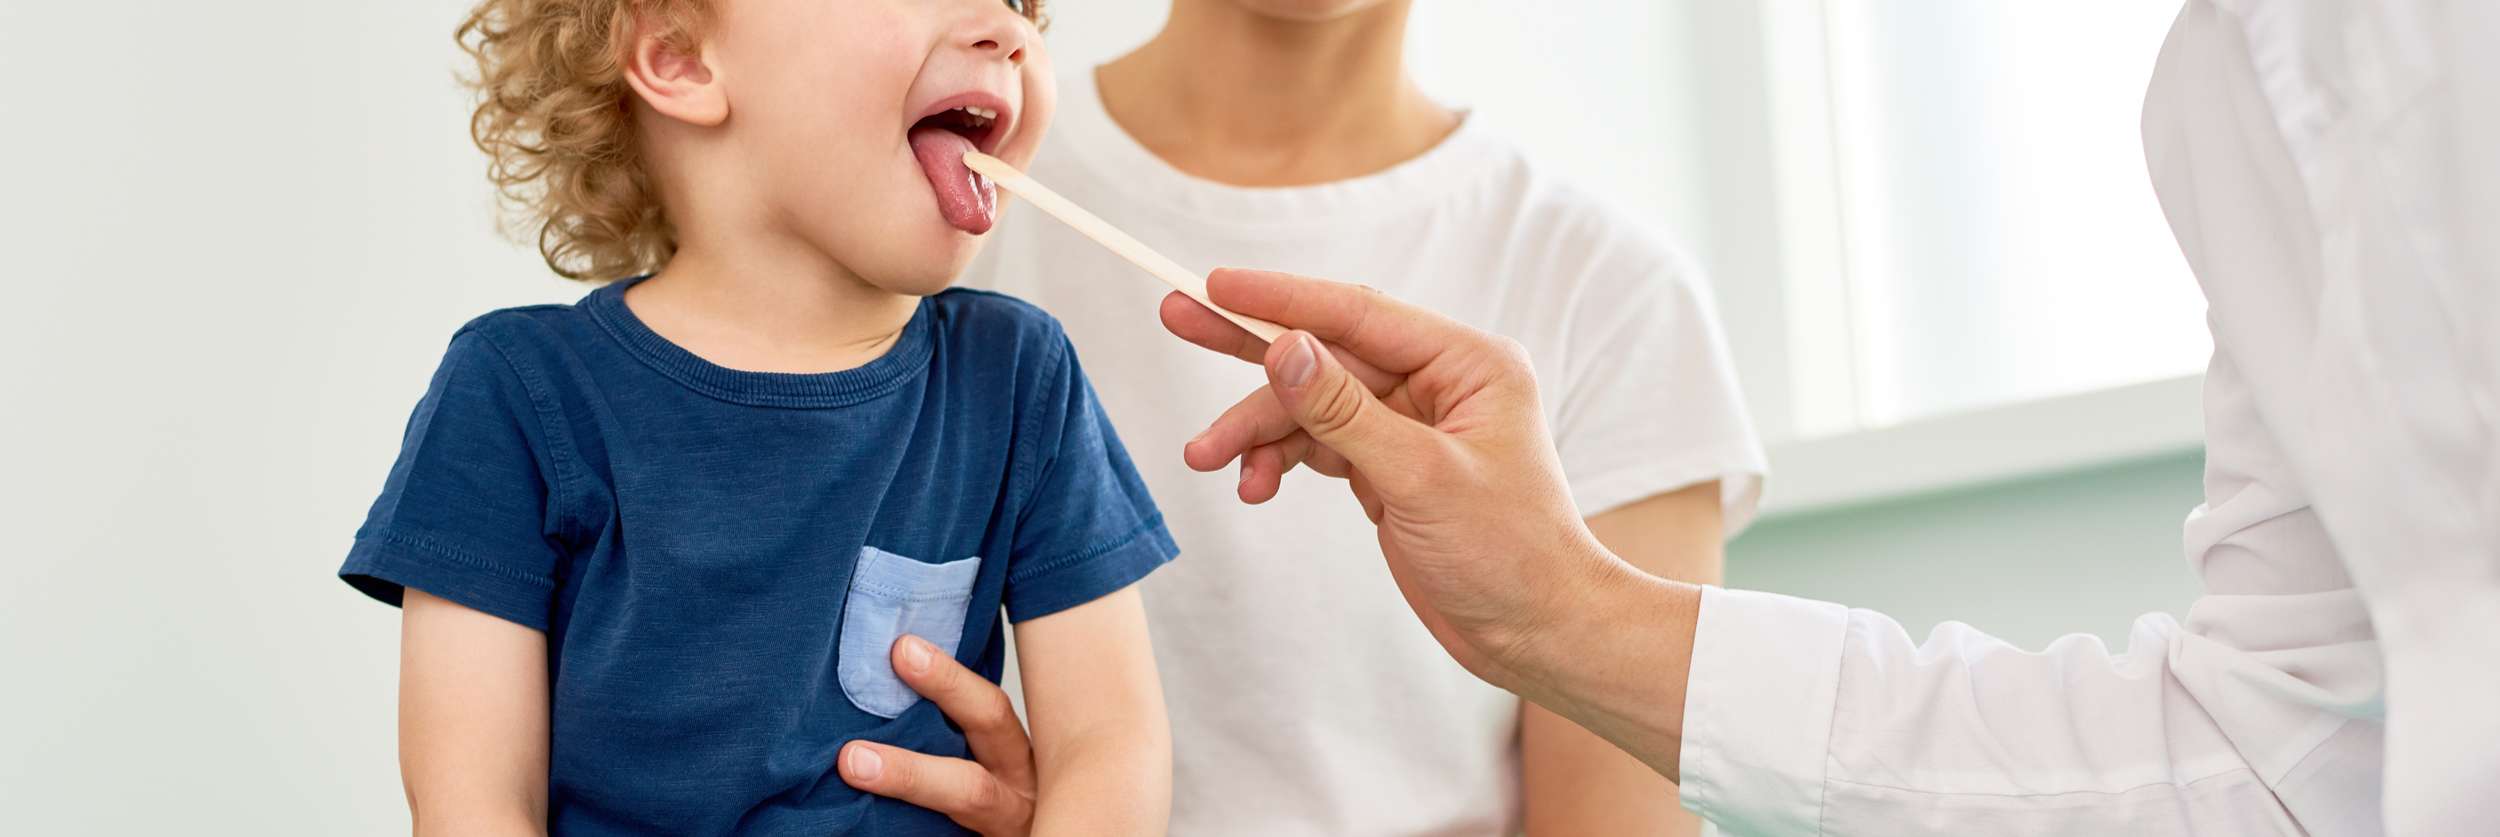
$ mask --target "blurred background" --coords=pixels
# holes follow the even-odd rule
[[[332,834],[405,832],[394,754],[397,613],[355,595],[331,576],[397,448],[401,428],[453,328],[491,307],[576,299],[585,289],[550,277],[531,250],[498,237],[455,70],[460,0],[0,3],[0,199],[7,296],[0,298],[0,734],[0,831],[28,834]],[[2176,0],[2059,4],[1956,0],[1587,0],[1571,3],[1422,0],[1409,45],[1423,83],[1681,244],[1706,266],[1774,466],[1766,515],[1733,546],[1729,582],[1888,611],[1917,633],[1942,620],[1968,621],[2032,648],[2070,630],[2120,640],[2135,613],[2184,607],[2194,592],[2177,531],[2199,494],[2198,372],[2206,356],[2202,303],[2154,205],[2139,155],[2137,106]],[[1155,32],[1164,0],[1056,0],[1051,41],[1062,74],[1085,71]]]

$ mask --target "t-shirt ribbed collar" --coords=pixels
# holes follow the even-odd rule
[[[1242,187],[1204,179],[1179,170],[1146,148],[1111,119],[1101,99],[1093,70],[1062,76],[1059,88],[1059,113],[1055,116],[1048,153],[1108,175],[1099,179],[1138,203],[1238,230],[1282,227],[1325,226],[1348,217],[1369,218],[1433,202],[1497,172],[1510,147],[1487,132],[1474,117],[1463,118],[1458,128],[1426,152],[1371,175],[1313,185],[1285,187]]]
[[[736,370],[714,364],[673,343],[649,328],[625,303],[624,291],[648,276],[619,281],[590,292],[578,305],[633,356],[658,372],[691,389],[723,401],[758,406],[796,408],[831,408],[861,403],[888,394],[925,371],[934,352],[932,316],[934,298],[923,298],[894,345],[884,355],[854,369],[822,373],[785,373]]]

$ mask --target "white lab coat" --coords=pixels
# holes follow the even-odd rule
[[[2137,621],[2126,653],[2113,655],[2091,637],[2068,637],[2035,654],[1950,623],[1916,646],[1895,622],[1872,612],[1753,592],[1706,592],[1689,683],[1682,760],[1684,802],[1733,834],[2500,834],[2500,0],[2192,0],[2162,51],[2144,113],[2146,154],[2162,205],[2209,299],[2216,349],[2206,383],[2206,500],[2186,522],[2186,550],[2207,591],[2181,620],[2158,614]]]

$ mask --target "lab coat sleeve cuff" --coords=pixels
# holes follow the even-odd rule
[[[1827,758],[1848,622],[1848,609],[1835,604],[1765,593],[1705,587],[1687,685],[1680,763],[1682,804],[1732,834],[1820,834]]]

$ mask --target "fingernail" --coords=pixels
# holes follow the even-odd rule
[[[1253,473],[1251,466],[1245,461],[1240,470],[1240,474],[1237,483],[1237,488],[1241,486],[1246,486],[1251,480]]]
[[[882,764],[881,758],[869,747],[855,746],[851,748],[850,758],[853,777],[861,782],[873,782],[881,778]]]
[[[905,639],[904,650],[905,663],[916,674],[925,674],[929,671],[932,659],[931,646],[924,640],[914,637]]]
[[[1291,344],[1280,363],[1279,378],[1286,387],[1299,388],[1308,382],[1316,367],[1316,356],[1312,347],[1313,339],[1307,335],[1298,333],[1291,336]]]

